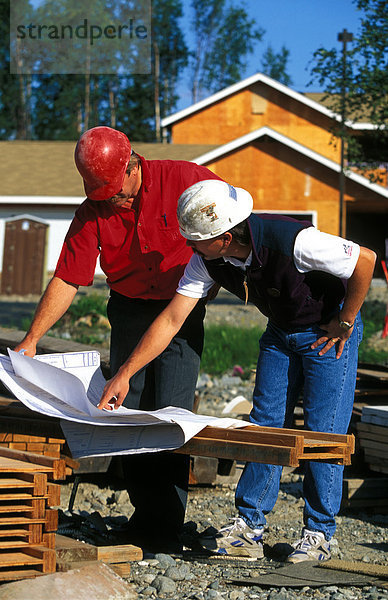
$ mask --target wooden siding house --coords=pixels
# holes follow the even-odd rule
[[[301,94],[262,74],[256,74],[162,120],[162,125],[172,144],[203,143],[217,145],[215,150],[195,157],[194,162],[205,165],[230,183],[247,189],[254,197],[254,210],[262,212],[272,211],[311,219],[318,228],[332,234],[339,234],[339,195],[340,149],[339,140],[333,140],[332,129],[333,121],[340,118],[323,104],[306,95]],[[388,236],[388,189],[383,185],[371,183],[366,177],[346,169],[345,196],[346,236],[374,248],[383,257],[384,241]],[[354,134],[371,129],[372,125],[366,122],[348,126]]]
[[[75,211],[85,198],[82,180],[74,164],[75,141],[0,141],[0,268],[1,274],[0,293],[10,295],[16,294],[24,295],[40,293],[55,268],[65,235]],[[191,161],[195,156],[204,154],[216,148],[216,145],[184,145],[150,144],[133,142],[134,150],[149,159],[178,159]],[[42,225],[45,229],[43,245],[41,231]],[[97,264],[96,274],[101,275],[102,271]]]

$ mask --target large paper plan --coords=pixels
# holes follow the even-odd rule
[[[153,411],[143,411],[121,407],[117,411],[101,410],[97,407],[106,382],[100,368],[100,354],[96,351],[91,351],[38,355],[32,358],[8,349],[8,356],[0,354],[0,380],[27,408],[45,415],[61,419],[61,426],[74,458],[170,450],[180,447],[188,440],[208,425],[223,427],[244,426],[243,422],[233,419],[219,419],[215,417],[197,415],[181,408],[169,407]]]

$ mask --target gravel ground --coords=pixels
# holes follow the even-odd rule
[[[229,580],[247,579],[254,578],[283,565],[281,556],[276,554],[276,544],[295,541],[300,536],[302,511],[301,488],[303,476],[286,468],[282,478],[281,489],[277,504],[268,519],[268,529],[265,536],[265,558],[257,561],[247,561],[235,559],[201,559],[189,556],[175,557],[162,554],[133,563],[128,581],[134,583],[140,599],[170,598],[176,600],[195,599],[199,600],[226,599],[232,600],[259,599],[293,600],[298,597],[317,600],[354,600],[363,599],[376,600],[388,598],[388,591],[371,585],[360,587],[341,587],[333,584],[317,588],[266,588],[255,585],[233,585]],[[338,545],[334,554],[336,558],[372,564],[386,564],[388,516],[369,512],[347,512],[339,516],[336,537]],[[233,504],[235,484],[226,484],[207,487],[194,487],[190,489],[185,528],[188,538],[194,530],[201,532],[210,525],[219,528],[235,515]],[[76,510],[83,514],[99,511],[107,523],[117,523],[125,520],[132,512],[126,491],[113,484],[103,488],[96,483],[81,483],[76,502]],[[62,505],[65,510],[70,490],[70,484],[65,484],[62,494]]]
[[[265,558],[257,561],[219,558],[201,558],[185,553],[180,558],[162,554],[133,563],[128,581],[135,585],[140,599],[207,600],[240,600],[251,599],[292,600],[300,597],[317,600],[376,600],[388,598],[388,591],[372,585],[361,587],[343,587],[333,584],[317,588],[267,588],[248,584],[238,585],[229,581],[241,579],[249,580],[283,565],[284,554],[278,552],[279,544],[291,543],[299,538],[302,526],[303,501],[301,497],[303,476],[297,469],[285,468],[282,475],[281,489],[276,506],[268,518],[268,525],[265,535]],[[345,560],[360,561],[364,564],[387,564],[388,536],[388,515],[375,513],[368,509],[347,510],[338,517],[333,556]],[[233,482],[210,486],[192,486],[190,490],[185,525],[186,538],[189,542],[195,539],[195,535],[210,526],[220,528],[236,515],[234,505],[235,478]],[[75,510],[82,515],[90,514],[96,511],[104,518],[108,528],[125,521],[133,512],[122,481],[113,481],[108,485],[102,479],[98,481],[82,483],[76,497]],[[200,395],[200,410],[203,414],[220,415],[226,403],[237,395],[250,398],[253,381],[242,380],[236,376],[227,374],[220,378],[200,377],[197,390]],[[65,484],[61,496],[63,511],[67,508],[72,484]]]

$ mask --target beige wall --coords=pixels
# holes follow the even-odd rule
[[[264,211],[271,210],[282,212],[302,211],[309,213],[316,210],[318,214],[317,227],[323,231],[333,234],[338,234],[339,222],[339,207],[338,174],[277,142],[259,142],[247,146],[236,152],[206,165],[207,167],[233,185],[247,189],[252,194],[254,201],[254,210]],[[362,194],[361,186],[354,184],[352,188],[354,194]],[[345,196],[346,200],[351,202],[355,197]]]
[[[332,135],[329,130],[333,122],[324,115],[262,83],[257,83],[248,88],[236,93],[189,116],[172,126],[172,143],[224,144],[242,136],[263,126],[267,126],[297,142],[332,160],[339,161],[339,148],[332,144]]]

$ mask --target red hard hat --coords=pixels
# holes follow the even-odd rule
[[[125,173],[131,156],[131,143],[124,133],[106,126],[99,126],[87,130],[80,138],[75,149],[75,162],[78,170],[83,178],[86,196],[93,200],[105,200],[117,194],[122,189]]]

